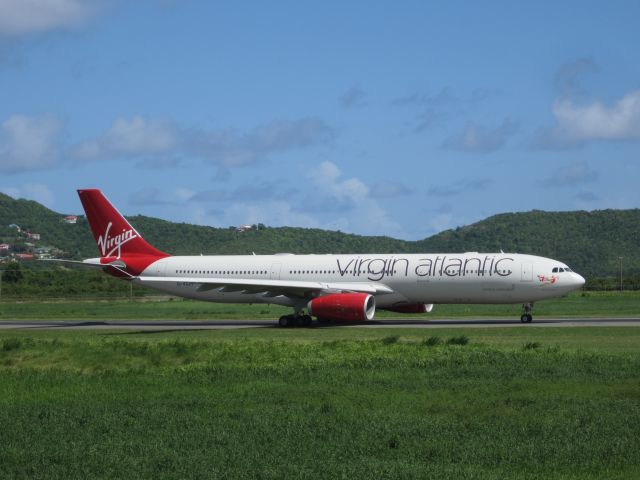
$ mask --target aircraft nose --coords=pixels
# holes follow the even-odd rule
[[[576,288],[580,288],[586,283],[585,278],[578,274],[574,272],[573,275],[574,284]]]

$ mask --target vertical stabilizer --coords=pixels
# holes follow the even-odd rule
[[[99,189],[83,189],[78,192],[101,257],[111,257],[120,258],[130,256],[140,256],[151,257],[156,259],[168,256],[145,241],[140,235],[116,209],[107,199]]]

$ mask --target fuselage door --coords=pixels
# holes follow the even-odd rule
[[[522,266],[522,275],[521,280],[524,282],[529,282],[533,280],[533,271],[532,264],[530,263],[523,263]]]
[[[270,275],[270,279],[273,280],[279,280],[280,278],[281,264],[279,263],[275,263],[271,265]]]

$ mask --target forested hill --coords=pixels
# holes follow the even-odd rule
[[[555,212],[534,211],[528,212],[499,214],[468,226],[445,231],[415,243],[418,250],[436,252],[469,251],[499,251],[535,254],[560,260],[568,264],[577,271],[589,276],[604,276],[619,273],[620,263],[619,257],[623,257],[623,266],[625,273],[640,274],[640,209],[614,210]]]
[[[127,217],[146,240],[170,254],[263,254],[283,252],[300,253],[400,253],[461,252],[469,251],[492,252],[500,251],[537,254],[564,261],[578,271],[589,276],[615,275],[619,270],[619,257],[623,257],[623,266],[626,274],[640,273],[640,209],[618,210],[560,212],[547,212],[537,211],[496,215],[471,225],[446,231],[420,241],[406,241],[385,237],[369,237],[324,230],[286,227],[270,228],[240,232],[227,228],[217,228],[170,222],[143,216]],[[9,225],[17,224],[24,230],[40,233],[41,237],[36,246],[54,246],[66,252],[70,258],[97,257],[97,250],[85,219],[79,216],[77,224],[67,224],[63,222],[64,215],[52,211],[34,201],[18,200],[0,193],[0,243],[25,243]]]

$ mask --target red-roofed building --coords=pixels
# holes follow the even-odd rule
[[[64,217],[64,222],[70,224],[76,224],[77,220],[77,216],[71,215]]]

